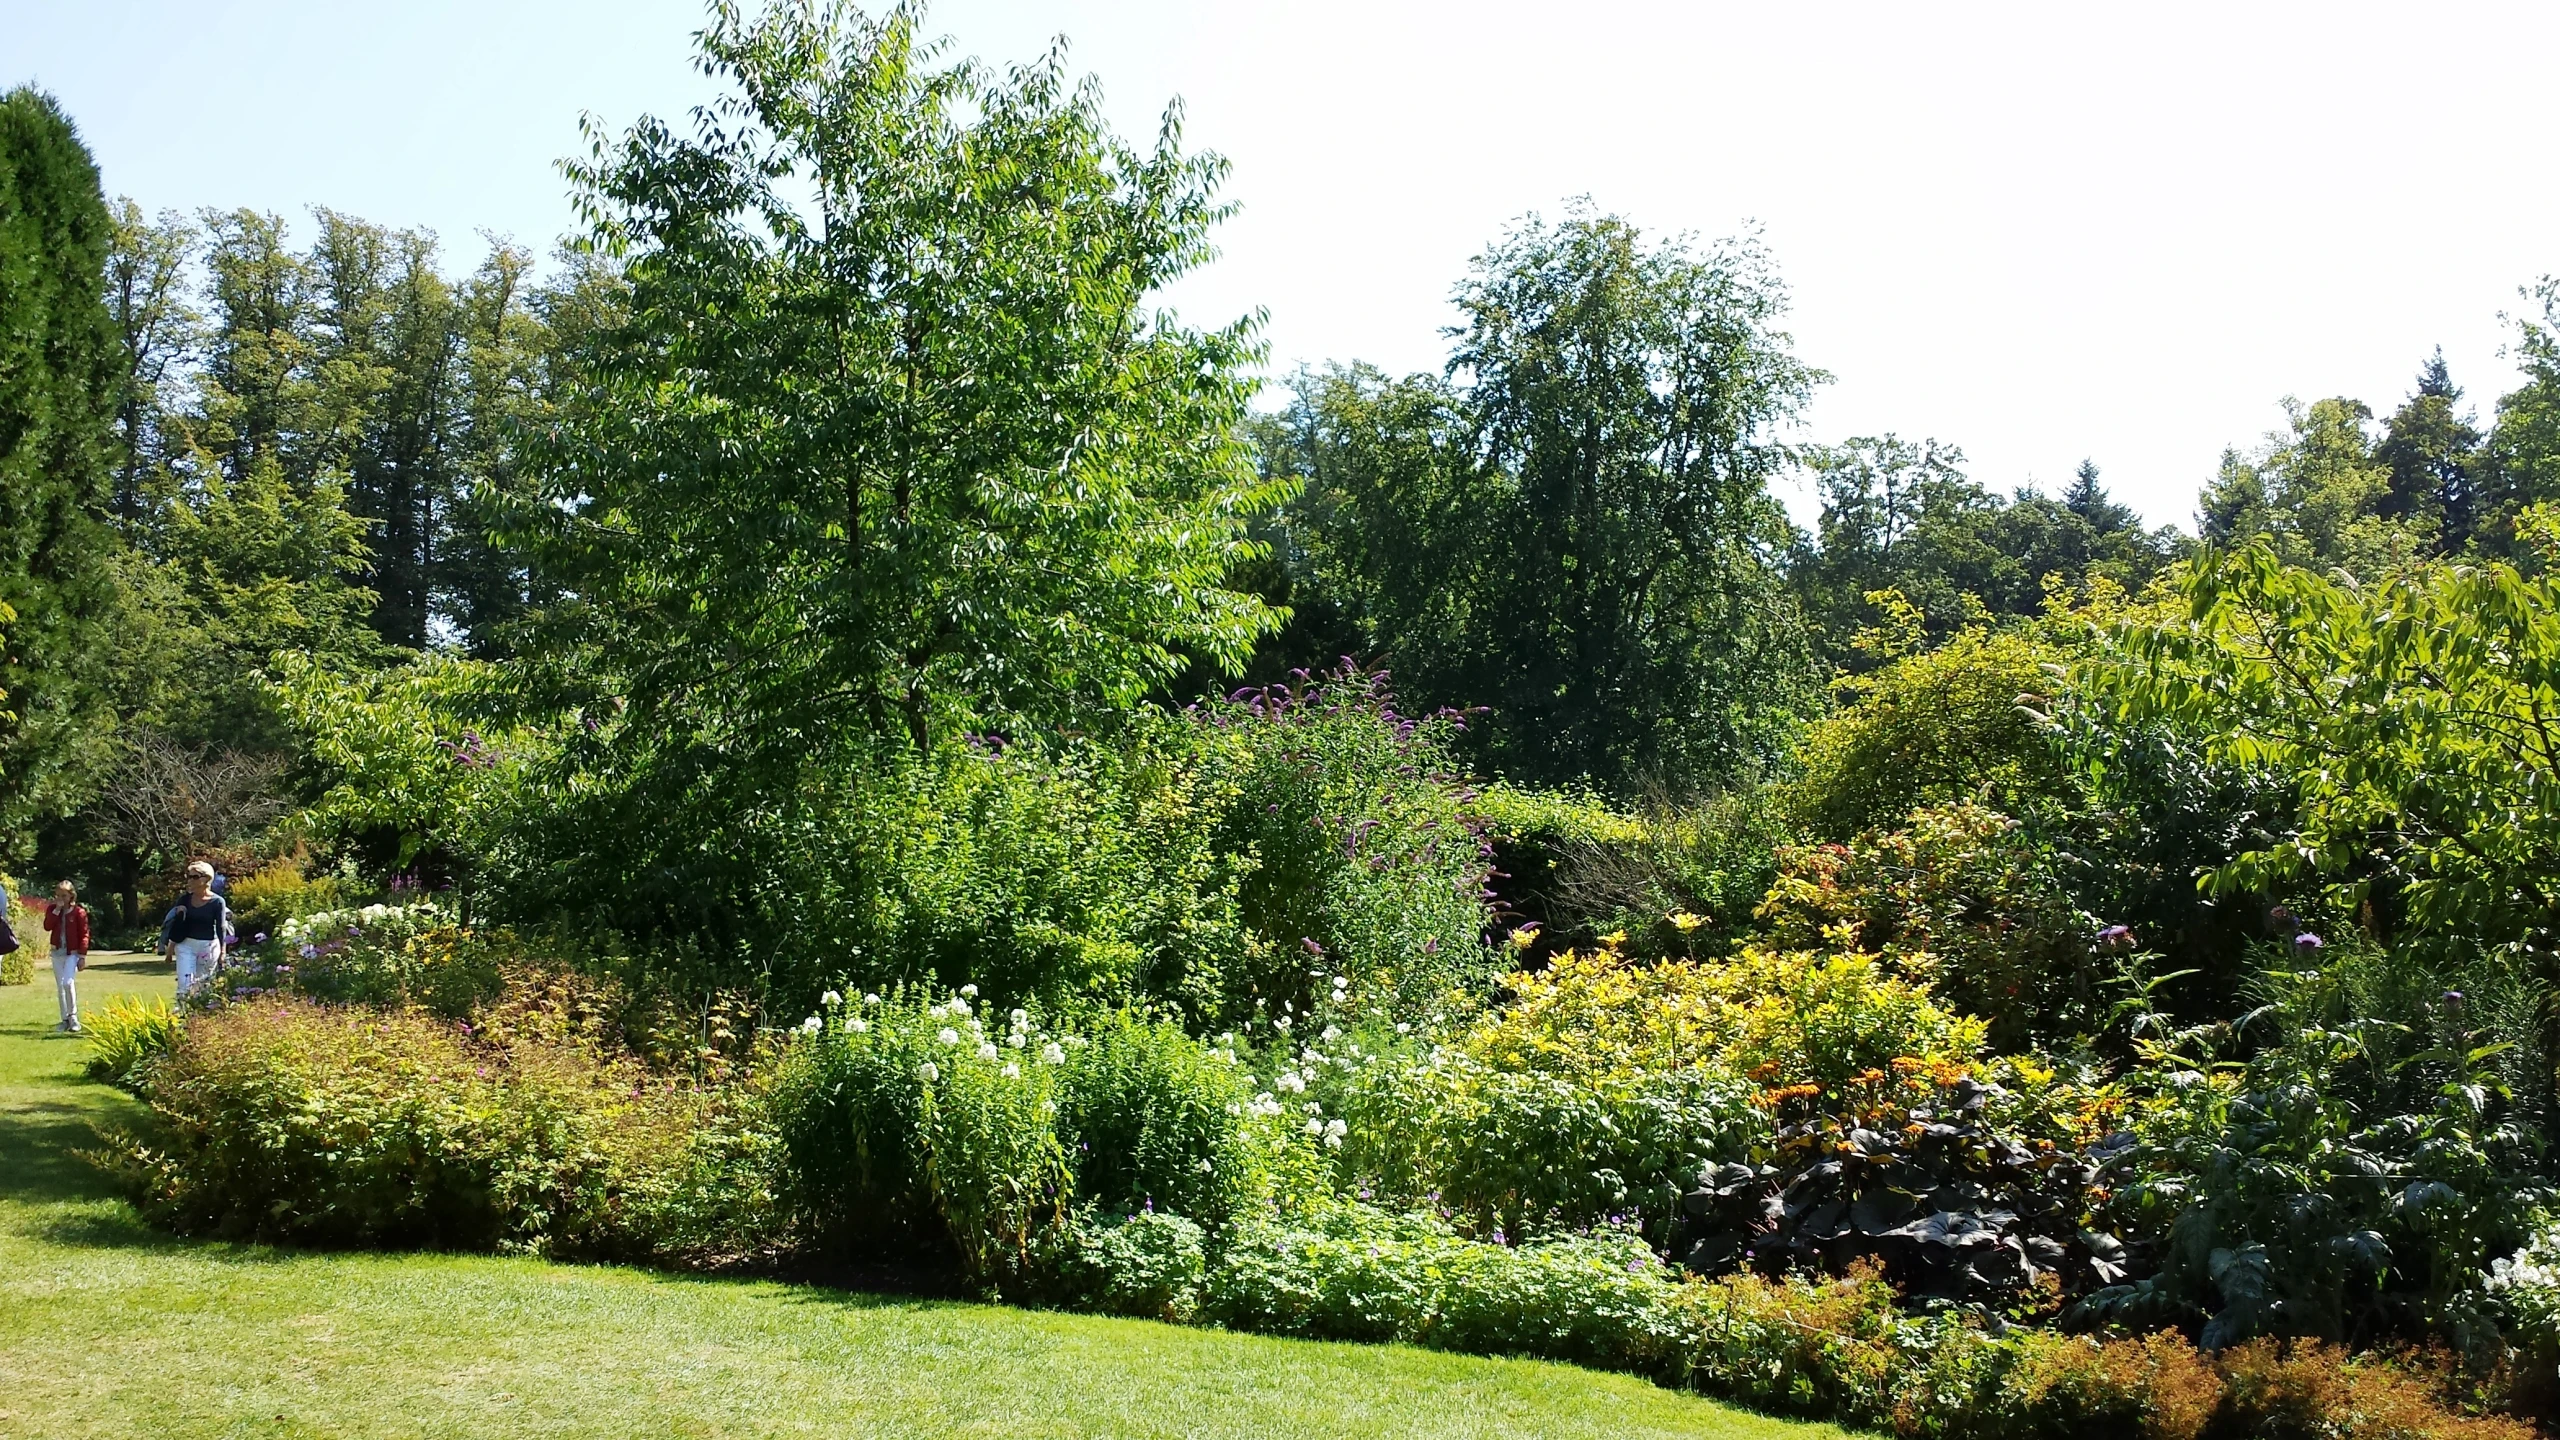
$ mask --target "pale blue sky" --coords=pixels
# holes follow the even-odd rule
[[[2497,355],[2517,286],[2560,267],[2560,186],[2553,185],[2560,6],[2541,4],[2070,5],[1607,3],[1021,3],[950,0],[929,17],[963,51],[1009,62],[1065,32],[1077,67],[1100,74],[1123,127],[1143,132],[1169,96],[1184,97],[1194,143],[1228,154],[1242,214],[1222,235],[1226,257],[1173,296],[1199,321],[1268,306],[1275,366],[1356,356],[1396,369],[1437,367],[1449,285],[1506,220],[1582,193],[1651,227],[1720,235],[1756,218],[1792,284],[1801,353],[1837,375],[1806,419],[1810,439],[1889,430],[1958,442],[1985,483],[2059,485],[2085,453],[2154,521],[2184,521],[2219,451],[2279,423],[2279,397],[2349,393],[2387,410],[2437,343],[2483,413],[2513,375]],[[674,115],[706,93],[687,46],[702,12],[686,0],[487,0],[362,6],[301,0],[0,0],[0,85],[30,78],[61,96],[101,160],[108,188],[155,208],[245,204],[298,216],[312,203],[439,231],[462,266],[487,228],[545,249],[570,219],[553,161],[574,148],[581,109],[619,126],[645,110]]]

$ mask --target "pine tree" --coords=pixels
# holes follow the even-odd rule
[[[2113,501],[2100,481],[2100,471],[2092,459],[2085,458],[2076,469],[2073,481],[2066,490],[2062,502],[2066,509],[2086,522],[2096,535],[2103,536],[2133,527],[2136,519],[2130,508]]]
[[[2439,553],[2454,553],[2466,547],[2477,531],[2480,520],[2476,478],[2482,456],[2483,435],[2459,409],[2463,391],[2452,382],[2440,348],[2420,371],[2416,390],[2389,419],[2374,456],[2390,470],[2389,488],[2378,508],[2385,517],[2432,528]]]
[[[0,719],[0,851],[21,848],[30,823],[67,809],[77,798],[84,758],[96,751],[109,620],[113,608],[112,537],[102,519],[119,387],[116,336],[101,288],[112,229],[95,164],[55,100],[23,87],[0,98],[0,608],[16,616],[0,643],[0,689],[11,697]]]

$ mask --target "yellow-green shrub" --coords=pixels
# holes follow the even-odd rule
[[[1843,840],[1874,827],[1896,825],[1918,804],[1974,796],[2014,813],[2037,797],[2068,793],[2074,783],[2061,749],[2031,707],[2057,683],[2050,668],[2068,659],[2068,652],[2030,629],[1963,630],[1938,649],[1906,657],[1850,684],[1847,705],[1807,731],[1796,752],[1801,771],[1791,788],[1791,807],[1802,823],[1823,839]]]
[[[1982,1022],[1941,1009],[1925,985],[1890,973],[1870,954],[1751,948],[1727,959],[1634,964],[1610,950],[1559,955],[1542,971],[1507,978],[1508,1001],[1464,1039],[1468,1054],[1497,1069],[1593,1077],[1704,1068],[1749,1075],[1773,1086],[1838,1083],[1906,1057],[1955,1066],[1971,1062],[1983,1044]]]
[[[84,1017],[83,1024],[90,1050],[84,1067],[90,1077],[128,1088],[137,1086],[144,1077],[144,1067],[164,1055],[176,1045],[180,1024],[177,1014],[166,1001],[156,999],[146,1004],[130,996],[114,996],[107,1004]]]

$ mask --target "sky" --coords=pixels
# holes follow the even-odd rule
[[[1264,310],[1273,371],[1358,358],[1398,372],[1440,367],[1451,292],[1471,258],[1526,213],[1558,214],[1577,195],[1656,232],[1712,239],[1755,226],[1788,281],[1797,353],[1831,374],[1793,438],[1815,442],[1890,432],[1957,443],[1987,486],[2060,488],[2084,456],[2152,523],[2185,523],[2222,450],[2281,426],[2283,397],[2357,396],[2387,414],[2438,345],[2482,415],[2516,377],[2501,355],[2522,285],[2560,269],[2560,185],[2551,184],[2560,4],[1988,4],[1294,0],[945,1],[926,16],[958,53],[1018,63],[1066,35],[1072,67],[1100,76],[1116,125],[1142,139],[1179,96],[1189,142],[1232,161],[1221,258],[1166,297],[1198,324]],[[691,65],[692,0],[463,0],[362,5],[302,0],[0,0],[0,85],[32,80],[61,98],[99,159],[108,191],[155,209],[244,205],[302,218],[313,205],[439,232],[461,270],[491,231],[543,251],[574,222],[556,160],[579,150],[582,112],[616,133],[644,112],[674,118],[717,92]]]

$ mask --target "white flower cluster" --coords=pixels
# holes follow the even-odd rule
[[[989,1029],[990,1012],[980,1014],[977,985],[971,984],[922,1008],[921,1016],[932,1029],[932,1041],[948,1050],[984,1062],[1000,1062],[998,1072],[1006,1080],[1022,1079],[1025,1063],[1033,1059],[1045,1066],[1065,1065],[1070,1050],[1086,1044],[1081,1036],[1054,1037],[1035,1029],[1033,1014],[1026,1008],[1016,1007],[1005,1016],[1002,1030]],[[865,1036],[882,1026],[895,1029],[901,1012],[894,1006],[883,1011],[883,997],[877,992],[861,995],[858,1006],[837,990],[828,990],[822,997],[822,1011],[792,1028],[793,1033],[814,1037],[827,1033],[827,1014],[839,1014],[837,1029],[844,1036]],[[945,1056],[919,1063],[916,1074],[929,1084],[943,1080],[953,1060]]]
[[[371,941],[393,943],[455,921],[453,914],[429,899],[406,905],[377,904],[316,912],[286,921],[276,933],[287,950],[355,936]]]

